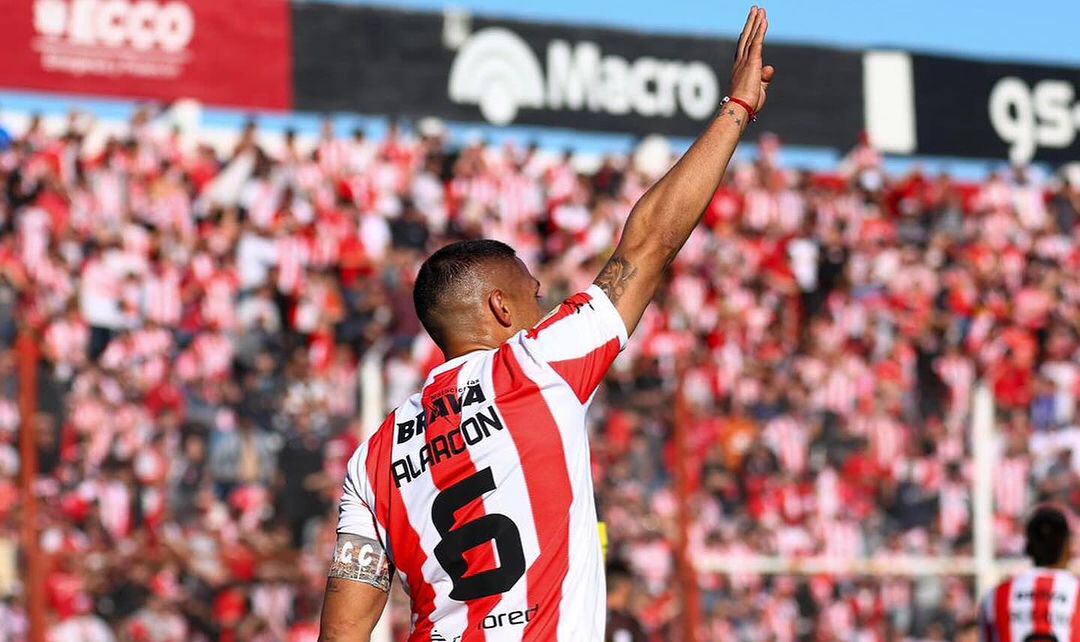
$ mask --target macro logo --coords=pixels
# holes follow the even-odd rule
[[[195,20],[192,8],[180,0],[161,2],[154,0],[33,0],[33,24],[36,35],[33,45],[44,69],[79,75],[128,76],[155,78],[174,78],[180,75],[189,58],[187,49],[195,33]]]
[[[448,95],[456,103],[477,105],[483,117],[495,125],[505,125],[513,122],[521,108],[577,111],[662,118],[684,116],[696,120],[706,119],[715,112],[719,101],[719,84],[712,68],[701,61],[668,60],[644,56],[632,60],[616,55],[604,55],[598,43],[587,41],[572,43],[562,40],[552,40],[546,46],[546,71],[533,50],[520,36],[505,28],[489,27],[470,35],[460,44],[450,71]]]

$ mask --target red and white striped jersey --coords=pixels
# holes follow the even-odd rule
[[[413,614],[410,641],[597,641],[605,638],[605,582],[594,499],[585,416],[593,394],[628,338],[623,320],[602,290],[596,285],[567,299],[531,330],[520,332],[497,349],[476,351],[452,359],[432,370],[422,388],[389,416],[379,430],[357,449],[348,464],[337,532],[381,541],[411,597]]]
[[[984,598],[979,610],[980,632],[982,642],[1080,642],[1080,579],[1065,571],[1042,568],[1035,568],[1002,582]]]

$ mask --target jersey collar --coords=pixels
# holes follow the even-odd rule
[[[489,351],[484,349],[477,349],[450,359],[435,367],[428,373],[426,380],[429,382],[436,376],[459,366],[463,364],[478,353]]]

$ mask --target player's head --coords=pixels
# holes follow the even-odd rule
[[[1070,530],[1067,516],[1061,509],[1050,506],[1037,508],[1027,522],[1025,554],[1031,558],[1036,566],[1045,567],[1067,566],[1069,559]]]
[[[606,569],[606,579],[608,594],[608,605],[610,610],[620,610],[628,608],[633,587],[633,577],[628,566],[620,560],[616,559],[609,562]]]
[[[519,331],[534,326],[542,316],[539,303],[539,284],[510,246],[496,240],[470,240],[449,244],[434,253],[421,265],[414,288],[414,305],[419,319],[436,344],[449,356],[470,350],[495,347]]]

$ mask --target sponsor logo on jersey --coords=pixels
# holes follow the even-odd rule
[[[489,615],[476,625],[477,630],[487,630],[509,626],[523,626],[535,618],[539,610],[539,605],[534,605],[530,608]],[[431,637],[432,642],[459,642],[463,639],[463,635],[447,637],[436,629],[433,629]]]
[[[453,102],[478,106],[483,117],[493,124],[504,125],[513,122],[521,108],[598,112],[649,117],[670,117],[682,114],[696,120],[704,120],[715,112],[719,99],[719,84],[714,70],[704,62],[663,59],[647,56],[631,59],[613,54],[605,54],[598,43],[590,41],[569,42],[556,39],[546,43],[546,70],[529,44],[511,30],[500,27],[489,27],[465,37],[451,66],[448,93]]]
[[[37,37],[32,43],[45,70],[66,72],[74,75],[125,76],[156,78],[174,78],[180,75],[189,59],[188,47],[194,37],[196,24],[191,6],[180,0],[161,2],[154,0],[33,0],[33,26]]]
[[[496,614],[488,614],[477,626],[478,629],[488,629],[497,628],[505,626],[522,626],[530,621],[537,613],[539,609],[539,605],[535,605],[528,609],[517,610]]]
[[[439,418],[460,413],[462,408],[486,401],[486,397],[479,382],[469,382],[466,387],[455,392],[451,391],[433,397],[429,405],[416,415],[414,419],[403,422],[397,423],[397,443],[401,444],[407,442],[415,436],[423,434],[428,426],[434,423]]]
[[[1067,604],[1069,599],[1067,595],[1058,591],[1037,591],[1033,589],[1031,590],[1019,590],[1014,592],[1013,597],[1013,601],[1033,601],[1036,599],[1043,599],[1049,602],[1057,602],[1063,604]]]

